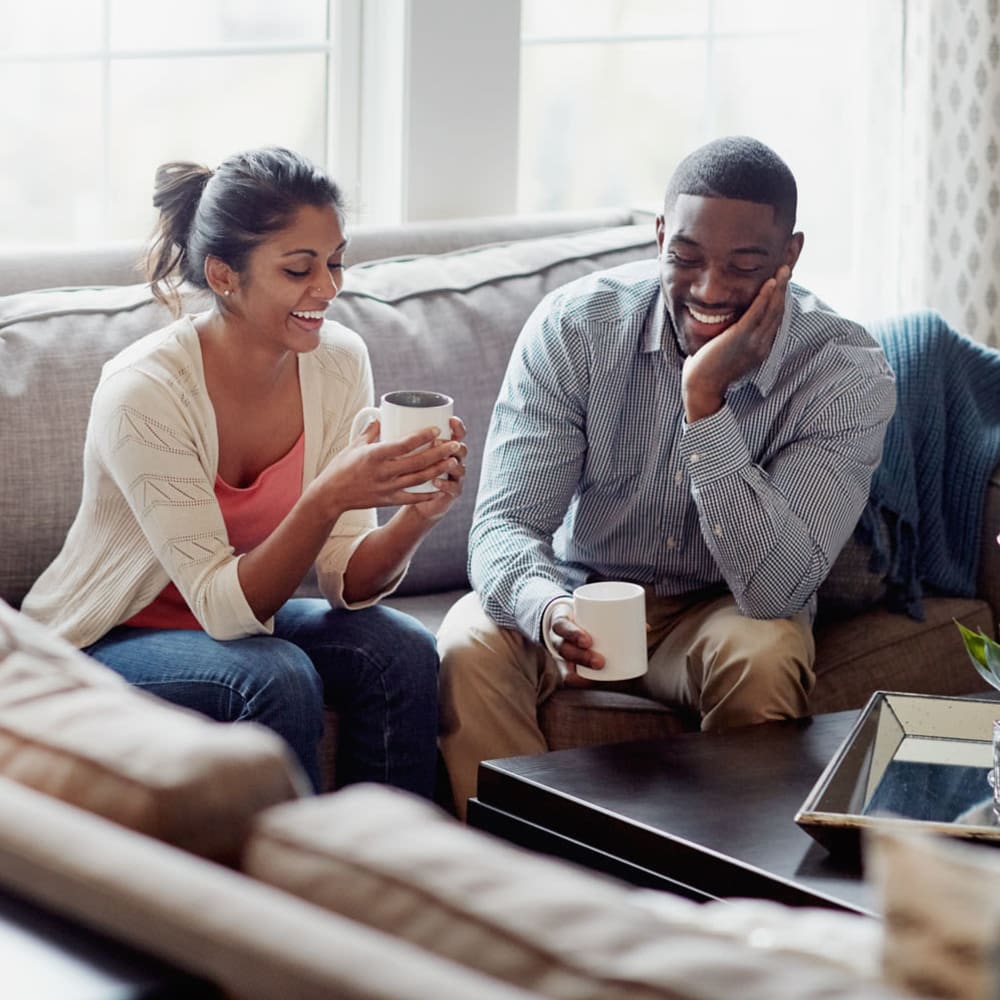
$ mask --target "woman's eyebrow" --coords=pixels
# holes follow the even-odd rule
[[[315,250],[308,248],[294,249],[286,252],[281,256],[285,257],[300,254],[305,254],[314,258],[320,256]],[[338,253],[344,251],[349,241],[345,239],[334,249],[333,253]]]

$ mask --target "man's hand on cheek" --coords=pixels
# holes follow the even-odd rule
[[[685,360],[682,378],[682,395],[686,418],[689,423],[717,412],[722,406],[727,388],[759,365],[768,357],[783,316],[786,292],[791,271],[783,264],[774,276],[765,281],[751,304],[739,319]]]

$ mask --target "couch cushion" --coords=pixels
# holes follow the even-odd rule
[[[512,347],[527,317],[546,293],[583,274],[655,255],[654,229],[651,224],[616,227],[487,246],[451,253],[371,262],[348,269],[344,290],[332,306],[329,314],[363,336],[371,355],[377,395],[399,388],[423,388],[445,392],[455,399],[455,414],[466,422],[469,448],[466,485],[462,498],[422,544],[398,592],[405,595],[467,586],[466,550],[486,434],[493,407]]]
[[[460,825],[430,805],[384,787],[356,786],[338,793],[274,808],[259,816],[243,862],[245,872],[327,908],[493,976],[548,997],[578,1000],[651,1000],[655,998],[765,998],[801,996],[884,996],[878,987],[842,969],[706,933],[656,917],[633,900],[634,889],[562,863],[530,854]]]
[[[821,624],[851,616],[881,604],[886,598],[888,567],[873,568],[873,546],[852,535],[845,544],[818,591],[817,622]],[[878,524],[880,536],[878,552],[890,552],[890,530],[884,519],[880,518]]]
[[[369,346],[377,394],[402,387],[432,388],[452,395],[469,431],[470,458],[466,494],[421,547],[400,592],[417,593],[465,585],[466,546],[487,424],[511,348],[526,317],[545,293],[578,276],[655,253],[651,224],[622,226],[494,245],[462,252],[371,262],[348,269],[346,286],[329,314],[358,332]],[[143,285],[57,289],[0,297],[0,452],[10,473],[0,481],[0,507],[6,514],[0,541],[0,597],[16,606],[61,546],[79,502],[82,480],[82,451],[90,400],[103,363],[127,344],[167,323],[170,316]],[[206,300],[193,295],[187,307],[199,308]],[[316,593],[313,581],[300,592]]]
[[[0,481],[0,507],[4,512],[4,524],[0,536],[0,598],[17,606],[35,579],[58,552],[78,506],[81,492],[83,446],[91,399],[103,363],[123,347],[169,321],[169,314],[142,285],[95,289],[84,288],[27,293],[0,298],[0,450],[8,473]]]
[[[831,712],[863,707],[874,690],[882,690],[942,695],[957,695],[989,690],[969,662],[953,620],[958,619],[969,627],[992,634],[995,626],[992,608],[983,600],[937,597],[924,599],[925,620],[920,622],[881,607],[841,620],[819,625],[816,630],[816,683],[810,697],[810,708],[813,713]]]
[[[305,792],[305,779],[281,738],[254,724],[224,725],[170,705],[133,688],[116,675],[0,601],[0,775],[131,828],[209,858],[232,862],[240,849],[252,817],[263,808]]]
[[[562,687],[554,692],[539,708],[539,723],[550,751],[636,740],[656,739],[699,728],[697,713],[670,706],[641,695],[614,689],[610,685],[601,684],[588,688]]]

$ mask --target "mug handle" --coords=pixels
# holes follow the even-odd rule
[[[553,634],[550,629],[546,628],[543,635],[543,641],[547,650],[552,657],[557,660],[563,659],[555,648],[553,642]],[[568,607],[571,614],[573,610],[573,599],[570,597],[559,597],[550,602],[546,610],[550,608],[554,610],[549,615],[550,622],[554,619],[555,615],[554,609],[560,605],[564,605]]]
[[[381,418],[381,414],[379,408],[374,406],[366,406],[357,412],[353,420],[349,438],[353,440],[372,422]]]

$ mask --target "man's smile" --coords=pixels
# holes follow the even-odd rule
[[[700,323],[707,325],[717,325],[729,322],[736,315],[734,310],[722,313],[702,311],[689,304],[687,308],[692,317]]]

